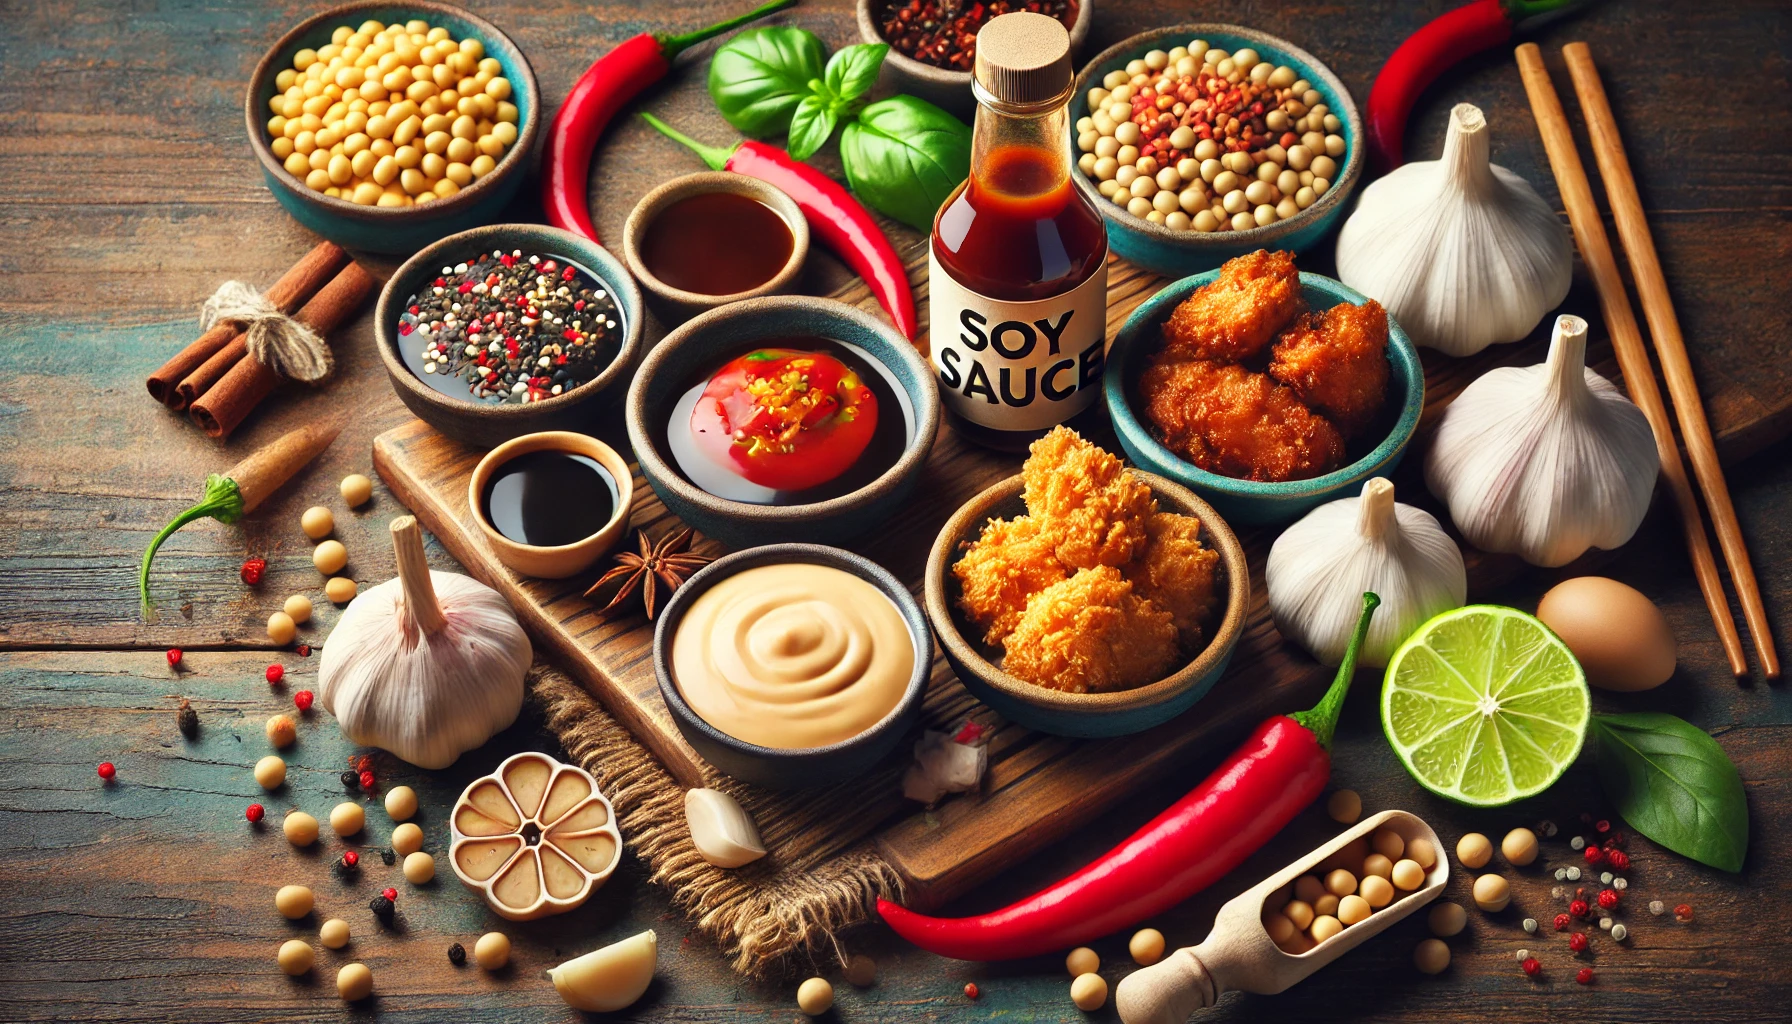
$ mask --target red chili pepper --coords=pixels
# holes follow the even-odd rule
[[[549,127],[542,156],[542,203],[548,223],[599,242],[589,214],[587,191],[589,164],[596,142],[613,116],[644,89],[669,73],[672,60],[684,49],[774,12],[793,6],[798,0],[772,0],[746,13],[694,32],[677,35],[643,33],[622,42],[598,60],[578,79]]]
[[[1241,863],[1318,796],[1329,778],[1331,739],[1378,597],[1365,593],[1362,614],[1333,683],[1321,701],[1311,710],[1268,718],[1216,771],[1155,819],[1082,870],[1036,894],[989,914],[953,919],[929,917],[880,898],[878,911],[895,932],[922,948],[947,957],[980,961],[1021,958],[1077,946],[1168,910],[1208,886]]]
[[[640,116],[659,131],[696,152],[712,170],[726,170],[763,180],[788,194],[802,210],[813,233],[863,278],[904,336],[913,341],[918,329],[913,299],[905,267],[872,215],[839,183],[774,146],[746,139],[729,150],[705,145],[680,133],[649,113]]]
[[[1441,15],[1410,35],[1385,62],[1371,89],[1365,112],[1371,152],[1379,169],[1385,172],[1403,164],[1403,138],[1407,119],[1418,96],[1445,71],[1474,54],[1507,42],[1516,32],[1525,31],[1584,2],[1580,0],[1479,0]]]

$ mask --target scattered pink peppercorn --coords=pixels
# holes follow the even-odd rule
[[[1683,903],[1675,906],[1673,912],[1676,921],[1682,923],[1691,923],[1694,919],[1694,911],[1691,905]]]
[[[1590,845],[1585,848],[1584,854],[1584,858],[1587,864],[1591,866],[1595,866],[1601,863],[1605,858],[1605,851],[1596,846]]]
[[[978,999],[980,994],[976,983],[967,983],[964,987],[964,994],[966,998],[974,1001]]]
[[[265,678],[270,685],[278,685],[283,679],[285,672],[284,665],[276,663],[268,665],[265,671]]]
[[[359,780],[361,787],[365,790],[371,790],[375,787],[376,779],[373,772],[364,770],[360,773]]]
[[[1589,985],[1593,983],[1594,979],[1594,971],[1590,968],[1581,968],[1576,975],[1576,981],[1582,985]]]
[[[116,769],[113,763],[109,762],[102,762],[97,766],[96,770],[99,777],[109,782],[115,778],[116,773]]]
[[[267,563],[265,559],[259,558],[251,558],[244,561],[240,570],[240,576],[245,585],[254,586],[259,584],[266,569]]]
[[[1603,841],[1602,845],[1608,850],[1625,848],[1625,837],[1623,833],[1617,832],[1613,832]]]
[[[308,711],[313,705],[315,697],[312,691],[306,690],[301,690],[294,694],[294,704],[301,712]]]
[[[1600,819],[1595,824],[1596,831],[1602,834],[1609,832],[1611,828],[1610,820]]]
[[[172,667],[177,667],[183,659],[183,650],[177,648],[170,648],[166,653],[167,662]]]
[[[252,803],[245,809],[245,817],[251,824],[258,823],[263,820],[265,813],[263,806],[258,803]]]
[[[1532,957],[1524,960],[1521,965],[1523,972],[1529,976],[1535,976],[1539,974],[1541,970],[1541,964],[1536,958]]]
[[[1554,926],[1556,931],[1565,931],[1570,927],[1572,920],[1571,914],[1563,913],[1557,915],[1554,920]]]
[[[1597,904],[1603,909],[1611,909],[1618,905],[1620,897],[1618,892],[1612,889],[1604,889],[1597,894]]]
[[[1576,953],[1584,952],[1589,948],[1589,940],[1586,934],[1581,932],[1574,932],[1569,939],[1569,945],[1571,950]]]
[[[310,644],[300,644],[296,649],[296,653],[301,657],[309,657],[311,650]]]
[[[342,862],[345,867],[353,868],[358,865],[359,856],[356,851],[348,850],[342,856]]]
[[[398,896],[398,892],[396,888],[388,887],[382,891],[381,895],[387,899],[395,902]]]
[[[1571,902],[1569,909],[1569,913],[1575,917],[1582,918],[1588,916],[1590,909],[1588,903],[1582,899],[1577,899]]]
[[[1607,863],[1614,872],[1621,872],[1628,871],[1631,865],[1630,859],[1626,853],[1619,849],[1615,849],[1608,852],[1607,857]]]

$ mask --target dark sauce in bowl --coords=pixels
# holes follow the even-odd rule
[[[653,443],[687,482],[719,498],[751,504],[786,506],[810,504],[847,495],[873,482],[895,465],[915,439],[916,415],[906,391],[883,364],[857,346],[818,336],[766,338],[719,354],[703,371],[690,379],[664,414],[649,425]],[[732,468],[716,462],[699,447],[689,431],[694,409],[713,375],[733,359],[760,349],[788,349],[824,353],[844,363],[873,392],[879,411],[876,430],[858,459],[841,474],[821,484],[798,491],[776,490],[748,481]]]
[[[575,543],[600,532],[614,516],[620,499],[617,481],[601,463],[587,455],[555,450],[541,450],[523,453],[501,464],[492,473],[480,500],[485,519],[504,537],[517,543],[550,548]]]
[[[774,279],[789,261],[794,245],[794,235],[782,216],[754,198],[730,192],[696,193],[672,203],[657,213],[641,235],[641,262],[656,279],[673,288],[702,295],[730,295],[755,289]]]

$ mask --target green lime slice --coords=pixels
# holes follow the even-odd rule
[[[1590,695],[1583,671],[1565,644],[1535,617],[1505,606],[1473,605],[1440,614],[1427,621],[1398,648],[1388,664],[1381,699],[1381,722],[1392,747],[1414,779],[1436,794],[1474,807],[1502,806],[1544,791],[1562,775],[1581,750],[1590,719]]]

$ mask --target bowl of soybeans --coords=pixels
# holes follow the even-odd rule
[[[1098,55],[1077,75],[1071,105],[1072,180],[1102,213],[1115,254],[1173,278],[1213,269],[1229,259],[1261,249],[1302,251],[1319,241],[1336,222],[1364,171],[1363,127],[1356,106],[1339,80],[1312,55],[1277,37],[1233,24],[1184,24],[1135,35]]]
[[[322,236],[350,248],[397,254],[408,253],[449,234],[497,219],[524,180],[539,125],[540,103],[535,74],[516,45],[493,25],[457,7],[428,1],[400,4],[365,2],[336,6],[304,21],[283,36],[256,66],[245,101],[248,133],[270,191],[296,220]]]

